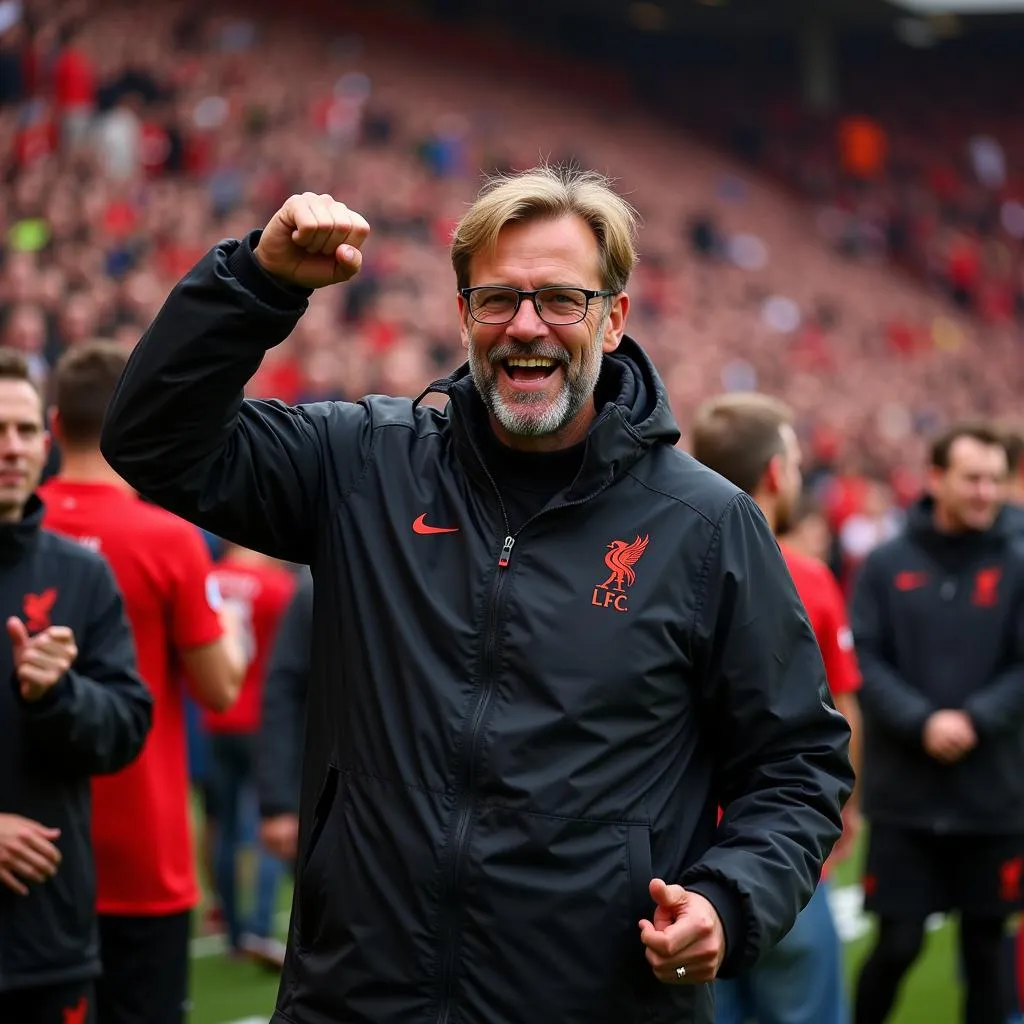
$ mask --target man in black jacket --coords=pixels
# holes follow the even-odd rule
[[[786,931],[808,899],[841,826],[841,807],[851,789],[847,724],[828,703],[820,653],[771,532],[751,499],[680,451],[665,389],[640,345],[624,336],[636,215],[599,175],[544,168],[493,183],[462,219],[451,248],[467,365],[431,387],[450,399],[443,412],[408,399],[381,397],[300,407],[244,400],[243,389],[266,351],[292,331],[312,290],[353,277],[370,227],[329,195],[292,196],[261,233],[217,245],[176,288],[133,354],[108,413],[102,449],[118,472],[154,500],[217,534],[311,568],[316,594],[300,818],[299,867],[288,955],[273,1024],[521,1022],[711,1024],[715,975],[743,969]]]
[[[864,755],[863,803],[871,828],[865,880],[866,907],[880,915],[880,936],[860,975],[856,1000],[856,1024],[882,1024],[887,1018],[904,975],[920,951],[926,918],[934,912],[959,911],[968,1024],[1004,1024],[1001,943],[1005,919],[1024,905],[1024,548],[1014,537],[1001,504],[1008,464],[999,434],[983,425],[960,425],[939,438],[933,446],[929,496],[911,511],[906,532],[872,552],[862,567],[853,598],[852,626],[863,675]]]
[[[40,528],[44,509],[34,493],[48,450],[41,399],[20,353],[0,349],[0,594],[8,639],[0,663],[0,797],[0,1020],[25,1024],[85,1024],[92,1019],[92,985],[100,970],[94,901],[95,889],[90,833],[90,776],[117,771],[133,760],[141,750],[151,722],[151,697],[136,673],[134,647],[114,580],[104,560],[84,547]]]
[[[309,570],[302,570],[295,592],[278,629],[265,678],[256,761],[256,778],[261,820],[261,841],[269,852],[284,862],[294,865],[297,853],[299,800],[303,737],[310,669],[313,610],[313,583]]]

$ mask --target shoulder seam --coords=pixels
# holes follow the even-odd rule
[[[676,503],[683,505],[699,516],[710,525],[715,525],[715,521],[703,511],[695,506],[684,498],[669,493],[648,483],[637,476],[633,470],[629,470],[626,474],[639,485],[649,491],[660,495]]]
[[[733,496],[725,506],[714,525],[714,529],[705,554],[698,571],[694,587],[695,596],[691,635],[697,636],[697,628],[704,606],[707,590],[707,581],[709,576],[711,559],[715,551],[720,545],[722,524],[726,516],[734,506],[745,496],[742,491]]]

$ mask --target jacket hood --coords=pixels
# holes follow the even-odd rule
[[[936,528],[934,520],[935,502],[931,496],[924,496],[909,508],[907,516],[907,531],[921,538],[929,538],[950,544],[964,543],[968,544],[980,542],[984,539],[999,540],[1015,535],[1022,536],[1022,524],[1016,509],[1006,506],[1000,510],[990,530],[982,531],[971,531],[956,535],[944,534]]]
[[[650,358],[637,342],[625,335],[618,348],[604,356],[595,395],[597,414],[588,432],[582,468],[567,497],[577,497],[613,480],[624,472],[655,444],[675,445],[682,435],[670,408],[667,391]],[[431,384],[417,399],[417,404],[430,392],[446,394],[451,400],[453,430],[462,435],[466,425],[477,422],[485,412],[482,400],[473,381],[468,360],[451,374]]]

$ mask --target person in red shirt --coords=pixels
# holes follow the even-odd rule
[[[842,973],[841,947],[827,899],[826,868],[821,883],[790,932],[743,977],[715,982],[716,1024],[742,1024],[749,1020],[762,1022],[784,1020],[792,1024],[845,1024],[847,1012]],[[754,498],[777,537],[786,534],[802,491],[801,451],[788,406],[761,393],[735,393],[713,399],[698,410],[692,430],[692,455]],[[860,716],[856,693],[861,683],[842,591],[826,564],[782,544],[782,552],[819,644],[835,708],[846,716],[851,728],[850,758],[858,775],[860,764]],[[844,833],[833,852],[830,863],[847,856],[861,825],[856,789],[844,809]]]
[[[54,102],[61,126],[61,143],[70,149],[86,141],[96,107],[96,70],[93,62],[82,44],[77,26],[68,24],[61,32],[60,46],[52,67],[52,90]]]
[[[190,917],[199,897],[190,830],[184,696],[179,684],[181,665],[197,700],[208,708],[227,709],[238,695],[243,668],[240,645],[221,614],[210,557],[198,531],[184,521],[143,501],[108,467],[97,446],[104,412],[128,357],[120,346],[86,342],[65,354],[56,366],[52,432],[62,451],[62,471],[40,488],[47,528],[75,538],[107,559],[122,591],[138,654],[139,671],[154,697],[154,724],[141,758],[123,772],[93,782],[93,830],[98,880],[97,894],[103,973],[97,992],[98,1020],[106,1024],[183,1024],[187,1000]]]
[[[243,843],[247,817],[255,821],[255,762],[261,715],[263,688],[269,659],[278,627],[295,589],[295,578],[277,559],[228,543],[215,569],[215,578],[225,604],[232,609],[240,625],[247,665],[240,696],[230,710],[204,712],[203,724],[209,736],[210,770],[207,803],[208,824],[214,832],[213,856],[215,884],[231,952],[247,954],[277,969],[283,964],[284,946],[273,938],[272,921],[278,884],[284,871],[283,864],[258,845],[254,908],[249,924],[243,926],[238,901],[238,855]]]

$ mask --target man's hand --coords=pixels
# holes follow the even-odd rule
[[[362,261],[361,249],[371,230],[364,218],[327,194],[305,193],[290,197],[266,226],[254,251],[255,258],[269,274],[288,283],[314,289],[349,280],[358,272]]]
[[[45,827],[37,822],[17,815],[0,814],[0,883],[22,896],[28,895],[29,890],[23,881],[43,883],[55,874],[61,861],[61,854],[53,843],[60,835],[59,829]]]
[[[647,948],[646,957],[658,979],[667,984],[686,984],[710,982],[715,978],[726,953],[724,929],[714,905],[697,893],[688,891],[679,885],[667,885],[662,879],[651,880],[649,892],[656,905],[653,921],[644,919],[639,922],[641,940]],[[676,971],[681,967],[685,970],[681,978]]]
[[[6,621],[7,631],[12,644],[14,668],[20,687],[22,699],[31,702],[37,701],[62,679],[73,663],[78,653],[72,629],[65,626],[52,626],[34,636],[30,636],[23,622],[13,615]]]
[[[260,826],[260,838],[263,846],[272,855],[285,862],[294,862],[297,856],[298,834],[298,817],[294,814],[282,814],[263,819]]]
[[[953,763],[959,760],[977,745],[978,739],[972,722],[967,713],[959,710],[941,710],[933,713],[926,721],[923,732],[923,745],[927,753],[935,759],[945,763]]]

